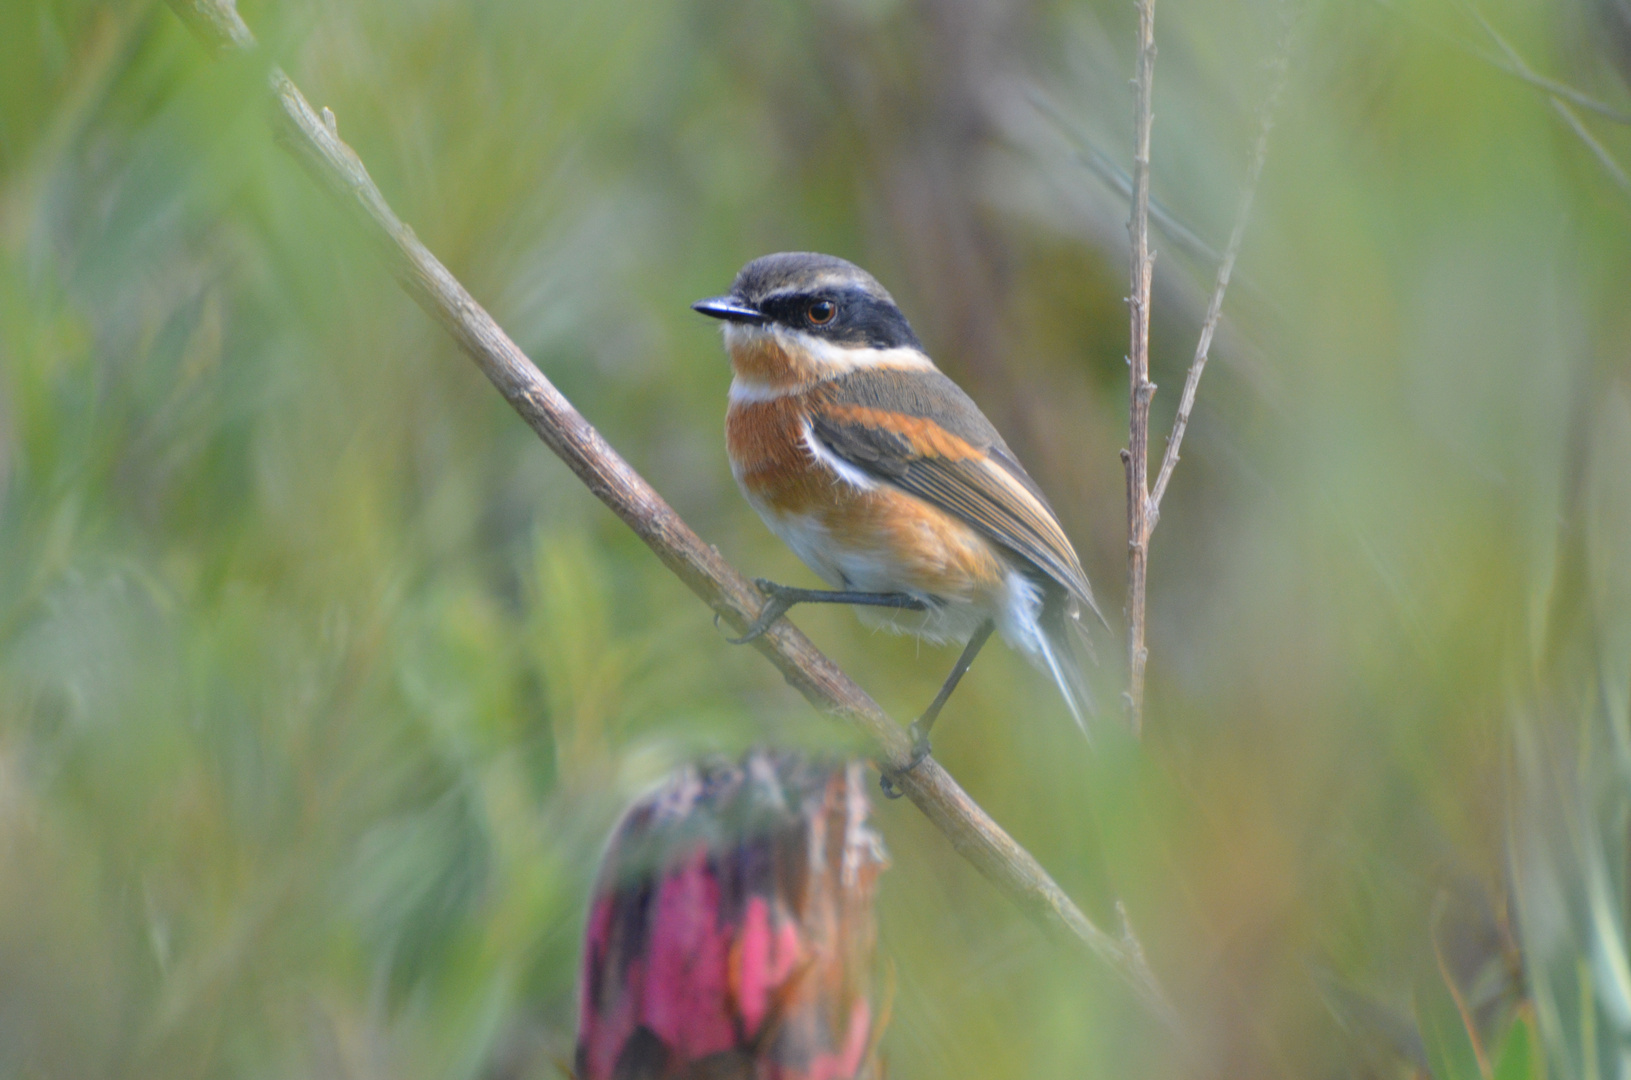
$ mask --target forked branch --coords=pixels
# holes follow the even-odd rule
[[[766,602],[758,590],[700,538],[544,376],[465,289],[394,214],[355,153],[338,137],[333,115],[325,108],[320,117],[280,68],[269,69],[278,137],[364,228],[405,290],[444,327],[540,438],[693,591],[739,632],[751,624]],[[872,741],[881,767],[896,774],[896,783],[965,858],[1044,929],[1109,964],[1155,1014],[1176,1030],[1176,1020],[1134,941],[1106,933],[1090,921],[1030,854],[988,816],[931,757],[904,773],[913,753],[907,734],[856,683],[784,619],[753,642],[792,685],[821,710],[850,722]],[[169,0],[174,8],[216,49],[252,48],[254,39],[228,0]]]
[[[1132,217],[1129,226],[1132,243],[1132,339],[1129,360],[1131,393],[1128,449],[1121,453],[1127,476],[1129,543],[1128,625],[1128,713],[1135,734],[1142,732],[1146,657],[1148,546],[1160,515],[1160,507],[1175,468],[1221,315],[1223,304],[1244,235],[1267,154],[1268,142],[1287,76],[1293,19],[1287,16],[1267,98],[1259,110],[1256,143],[1226,249],[1218,265],[1215,282],[1153,491],[1147,483],[1149,407],[1156,388],[1148,376],[1149,299],[1154,255],[1148,249],[1149,183],[1149,146],[1152,123],[1153,43],[1153,0],[1139,0],[1139,59],[1135,87],[1135,144]]]
[[[1179,452],[1194,405],[1198,386],[1209,358],[1210,348],[1221,318],[1222,307],[1250,216],[1258,184],[1267,156],[1268,144],[1289,68],[1289,45],[1291,25],[1288,19],[1285,39],[1274,61],[1270,90],[1258,113],[1258,131],[1253,154],[1225,252],[1218,266],[1214,287],[1182,393],[1179,406],[1148,507],[1148,531],[1152,533],[1159,519],[1161,502],[1179,459]]]

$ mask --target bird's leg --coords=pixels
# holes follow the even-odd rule
[[[756,579],[755,584],[770,599],[741,638],[726,639],[733,644],[745,644],[764,634],[774,622],[793,606],[800,603],[828,603],[887,607],[915,610],[926,610],[927,606],[924,601],[905,593],[892,593],[806,589],[786,586],[762,579]]]
[[[994,620],[987,619],[976,629],[956,663],[928,708],[910,727],[914,738],[914,767],[929,751],[928,734],[948,699],[970,667],[995,628]]]
[[[906,772],[915,768],[930,752],[929,732],[947,701],[994,630],[994,620],[986,619],[975,631],[944,683],[926,711],[909,727],[913,738],[912,760],[899,772]],[[899,798],[901,794],[889,773],[881,775],[880,783],[884,794],[890,798]]]

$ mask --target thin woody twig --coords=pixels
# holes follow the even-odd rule
[[[1496,68],[1544,91],[1555,98],[1559,98],[1603,117],[1617,124],[1631,125],[1631,114],[1608,105],[1565,84],[1538,74],[1525,66],[1518,66],[1518,62],[1508,65],[1486,56]]]
[[[1135,195],[1131,231],[1133,235],[1133,351],[1130,357],[1132,397],[1130,415],[1130,445],[1121,455],[1127,472],[1129,531],[1129,589],[1128,594],[1129,712],[1135,734],[1141,730],[1145,671],[1148,653],[1145,640],[1149,540],[1159,520],[1160,505],[1180,457],[1180,450],[1222,312],[1222,307],[1245,232],[1267,153],[1268,141],[1288,71],[1293,20],[1288,15],[1269,93],[1258,114],[1259,128],[1254,152],[1225,252],[1218,266],[1215,284],[1153,491],[1147,487],[1147,454],[1150,399],[1156,389],[1148,376],[1148,307],[1152,256],[1147,250],[1149,142],[1151,122],[1150,87],[1155,49],[1153,41],[1153,0],[1140,0],[1140,52],[1137,85],[1137,150],[1134,163]]]
[[[1402,19],[1409,20],[1435,37],[1460,50],[1481,60],[1505,74],[1619,124],[1631,125],[1631,113],[1607,104],[1573,87],[1535,72],[1521,58],[1504,60],[1485,51],[1454,34],[1432,25],[1415,13],[1402,10],[1389,0],[1373,0],[1379,5]],[[1467,12],[1488,31],[1489,25],[1481,15],[1475,12]]]
[[[1153,73],[1156,51],[1153,34],[1154,0],[1138,0],[1139,45],[1135,83],[1135,138],[1132,213],[1129,225],[1132,251],[1131,268],[1129,382],[1129,447],[1121,453],[1127,482],[1129,540],[1128,629],[1128,686],[1126,697],[1129,722],[1135,736],[1141,734],[1143,715],[1144,675],[1147,653],[1145,638],[1148,541],[1149,530],[1148,437],[1150,403],[1157,386],[1149,380],[1149,312],[1154,256],[1149,247],[1150,144],[1153,121]]]
[[[1032,92],[1028,99],[1059,128],[1075,146],[1074,158],[1130,204],[1132,196],[1132,179],[1110,155],[1092,142],[1063,112],[1053,101],[1038,92]],[[1210,265],[1216,265],[1222,256],[1170,211],[1152,193],[1149,205],[1150,219],[1171,241],[1192,258]]]
[[[1552,107],[1593,154],[1618,187],[1631,196],[1631,179],[1613,156],[1584,124],[1581,119],[1568,104],[1554,96],[1551,101]]]
[[[1457,6],[1480,27],[1505,57],[1509,67],[1496,63],[1500,67],[1535,85],[1542,87],[1550,95],[1552,107],[1594,155],[1613,181],[1627,194],[1631,194],[1631,179],[1613,156],[1590,131],[1571,107],[1570,103],[1599,112],[1620,123],[1631,122],[1631,117],[1602,107],[1593,100],[1565,86],[1536,75],[1522,57],[1471,0],[1457,0]]]
[[[1505,57],[1505,63],[1480,52],[1475,53],[1500,70],[1544,91],[1552,97],[1579,106],[1620,124],[1631,124],[1631,114],[1607,105],[1567,85],[1538,74],[1494,26],[1476,5],[1467,0],[1458,0],[1458,6],[1475,21]]]
[[[256,45],[253,34],[236,10],[236,0],[170,0],[170,6],[201,40],[219,53],[248,50]]]
[[[1257,186],[1267,157],[1268,143],[1289,67],[1290,20],[1276,60],[1271,88],[1258,114],[1259,128],[1253,156],[1241,195],[1228,244],[1218,268],[1214,287],[1192,362],[1188,371],[1171,434],[1168,439],[1159,473],[1147,507],[1149,533],[1153,531],[1159,519],[1161,503],[1179,458],[1179,452],[1194,405],[1198,386],[1208,361],[1210,347],[1220,320],[1224,299],[1249,220]]]
[[[443,326],[541,439],[694,592],[739,632],[751,624],[767,601],[711,545],[706,545],[549,381],[391,209],[354,152],[338,137],[332,112],[317,113],[281,69],[270,68],[278,137],[361,225],[406,291]],[[781,620],[753,643],[797,690],[821,710],[852,723],[874,743],[880,765],[961,854],[1045,930],[1109,965],[1156,1016],[1176,1032],[1177,1022],[1140,950],[1094,925],[1028,852],[991,819],[931,757],[905,772],[913,756],[909,736],[867,694],[790,623]],[[254,40],[227,0],[169,0],[212,48],[252,48]]]

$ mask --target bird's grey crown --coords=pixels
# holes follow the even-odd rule
[[[853,263],[835,256],[810,252],[783,252],[756,258],[741,269],[733,283],[731,294],[753,304],[779,293],[811,293],[826,289],[855,290],[866,294],[875,300],[894,305],[894,299],[873,276]]]
[[[728,303],[746,306],[754,315],[753,320],[794,329],[844,347],[883,349],[907,348],[921,350],[921,344],[890,294],[869,273],[840,257],[808,252],[790,252],[763,256],[747,264],[736,276]],[[807,317],[812,303],[829,301],[836,307],[830,321],[818,324]],[[733,315],[728,307],[697,308],[714,317],[750,321]]]

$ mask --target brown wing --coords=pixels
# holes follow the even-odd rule
[[[1045,498],[974,403],[951,380],[936,370],[857,371],[838,380],[815,403],[812,432],[833,453],[868,473],[949,512],[1037,567],[1100,616],[1080,561]]]

